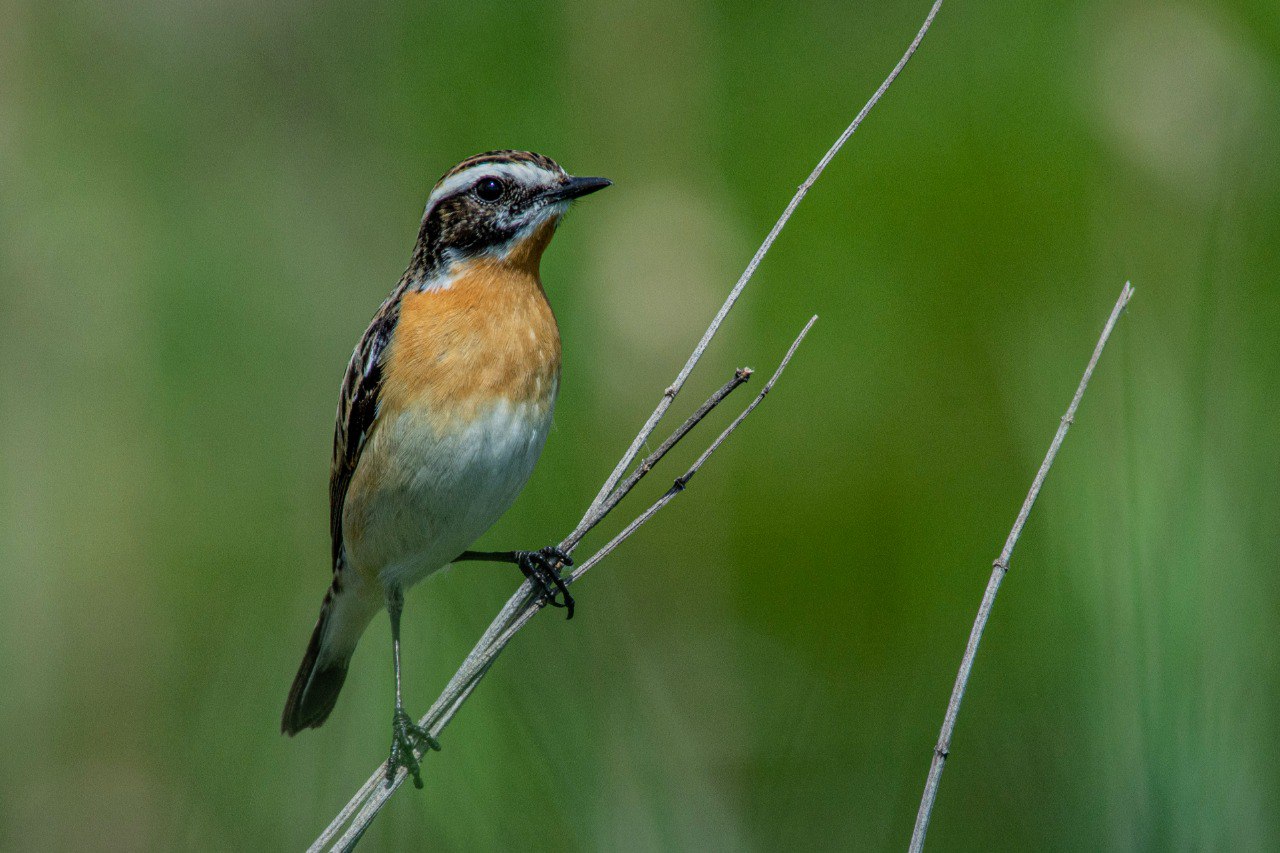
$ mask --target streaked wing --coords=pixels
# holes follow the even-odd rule
[[[366,439],[373,428],[379,409],[379,395],[383,378],[383,366],[388,345],[397,322],[404,289],[403,285],[395,290],[380,307],[353,353],[345,374],[338,404],[330,485],[332,553],[334,570],[338,569],[343,543],[342,517],[346,494]]]

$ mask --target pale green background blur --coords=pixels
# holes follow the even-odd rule
[[[504,655],[426,763],[426,791],[402,790],[367,836],[364,848],[704,850],[903,849],[961,650],[993,560],[1123,281],[1137,287],[1020,545],[975,670],[929,839],[936,850],[1274,850],[1280,843],[1280,20],[1274,0],[1217,3],[957,3],[945,7],[914,62],[801,207],[673,412],[680,417],[738,365],[770,368],[810,312],[822,318],[780,387],[677,502],[577,587],[578,618],[541,614]],[[804,4],[395,4],[3,0],[0,20],[0,848],[294,850],[309,842],[386,753],[391,683],[385,618],[374,622],[331,722],[290,741],[278,733],[280,709],[328,581],[327,476],[336,389],[354,342],[406,263],[429,186],[459,158],[493,147],[527,147],[617,183],[569,216],[543,266],[567,353],[557,426],[526,495],[481,545],[539,547],[570,529],[795,187],[897,59],[926,11],[926,1]],[[410,593],[406,621],[408,706],[422,712],[519,579],[511,567],[475,566],[431,579]],[[697,448],[692,441],[637,500],[653,497]]]

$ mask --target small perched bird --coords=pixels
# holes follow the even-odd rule
[[[348,363],[339,398],[330,485],[333,579],[283,712],[282,731],[289,735],[322,724],[333,709],[359,638],[384,605],[390,614],[396,699],[387,779],[404,766],[422,786],[414,747],[439,745],[403,711],[401,691],[399,635],[403,590],[451,562],[466,559],[513,562],[539,586],[549,602],[572,612],[573,602],[558,572],[572,561],[554,546],[536,551],[474,552],[465,550],[510,507],[527,481],[545,444],[559,387],[561,346],[557,324],[540,280],[540,258],[573,200],[611,185],[606,178],[570,176],[551,159],[531,152],[495,151],[473,156],[446,172],[429,195],[410,265],[369,325]]]

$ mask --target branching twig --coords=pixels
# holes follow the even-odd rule
[[[696,410],[688,419],[652,453],[641,462],[627,479],[611,493],[590,519],[584,517],[583,521],[560,545],[561,549],[570,552],[590,530],[594,528],[684,436],[730,393],[749,379],[753,373],[749,367],[736,370],[733,377]]]
[[[571,551],[652,467],[700,418],[696,414],[634,471],[621,488],[619,484],[692,372],[763,259],[811,187],[899,75],[924,38],[944,0],[935,0],[923,23],[898,63],[800,186],[752,258],[672,384],[664,392],[658,404],[607,479],[575,530],[561,543],[562,550]],[[501,610],[420,724],[435,736],[446,725],[488,669],[505,643],[541,606],[529,581],[525,581]],[[372,775],[313,844],[310,850],[351,850],[391,794],[405,778],[403,770],[388,784],[383,784],[385,764]],[[578,578],[676,495],[710,455],[765,396],[812,324],[811,319],[761,393],[697,460],[692,468],[626,529],[564,579],[569,583]]]
[[[702,453],[685,473],[674,482],[673,486],[614,538],[587,560],[580,564],[565,578],[566,582],[576,581],[594,565],[610,553],[636,530],[685,488],[689,482],[707,460],[742,422],[763,400],[773,387],[789,363],[795,352],[818,318],[815,314],[806,324],[792,343],[773,374],[757,396]]]
[[[687,487],[688,483],[709,458],[763,400],[773,387],[789,363],[795,352],[818,318],[814,315],[806,324],[791,345],[771,377],[759,393],[703,452],[682,475],[675,480],[670,488],[612,539],[589,558],[574,568],[564,579],[567,585],[577,581],[589,570],[612,552]],[[492,653],[494,657],[507,642],[536,612],[536,608],[530,608],[520,614],[499,638]]]
[[[509,641],[546,602],[536,597],[530,582],[525,581],[473,649],[419,725],[437,737],[450,721]],[[816,315],[807,322],[784,356],[775,372],[761,391],[662,496],[598,551],[563,578],[570,585],[616,548],[686,487],[689,481],[714,452],[769,393],[816,320]],[[384,783],[386,768],[385,761],[371,776],[310,849],[314,851],[330,849],[351,850],[378,812],[408,775],[402,767],[390,783]],[[735,372],[734,378],[714,394],[652,454],[625,485],[628,489],[725,397],[749,378],[751,371],[744,369]],[[606,502],[610,509],[618,504],[619,498]],[[334,838],[345,826],[345,832],[335,843]]]
[[[473,649],[461,668],[419,725],[425,727],[439,725],[447,710],[449,718],[487,669],[488,664],[475,665],[506,636],[514,618],[525,611],[533,612],[534,594],[532,586],[526,581],[516,592]],[[362,817],[350,826],[336,849],[346,849],[353,845],[387,797],[378,793],[385,775],[385,762],[357,792],[309,849],[313,851],[328,849],[338,831],[342,830],[358,810]],[[752,371],[748,368],[742,368],[718,390],[652,454],[641,464],[625,484],[629,490],[682,438],[734,390],[750,378]],[[568,550],[579,541],[571,535],[561,543],[562,550]],[[611,502],[609,509],[618,504],[616,500]],[[402,775],[392,787],[398,787]]]
[[[1106,323],[1068,409],[1063,417],[998,558],[994,561],[993,569],[974,622],[949,701],[921,801],[910,844],[911,853],[922,851],[942,772],[947,759],[959,709],[966,689],[978,647],[1000,585],[1009,568],[1009,561],[1031,510],[1070,426],[1074,420],[1075,413],[1110,335],[1120,315],[1133,294],[1132,285],[1126,283]]]

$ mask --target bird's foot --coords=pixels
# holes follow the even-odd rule
[[[417,725],[402,708],[397,707],[393,715],[391,748],[386,771],[386,781],[389,786],[400,768],[405,768],[412,777],[415,787],[419,789],[423,787],[420,771],[420,765],[415,753],[420,746],[437,751],[441,749],[439,742],[424,728]]]
[[[516,561],[521,570],[540,590],[547,603],[555,607],[565,608],[567,612],[566,618],[572,619],[574,611],[574,601],[560,572],[561,567],[573,566],[573,560],[567,552],[555,546],[549,546],[536,551],[515,551]]]

